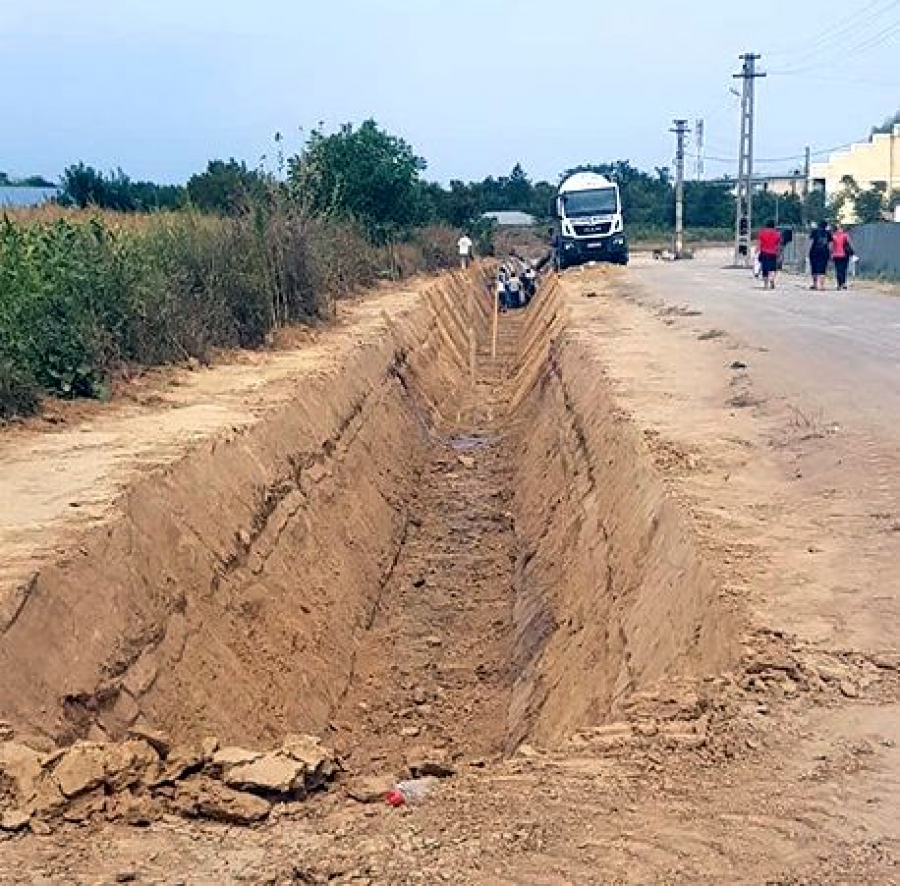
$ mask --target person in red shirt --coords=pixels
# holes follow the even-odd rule
[[[837,224],[832,234],[831,250],[835,267],[838,290],[847,290],[847,273],[850,260],[854,253],[849,235],[840,224]]]
[[[774,220],[769,220],[764,228],[759,231],[757,240],[758,244],[758,256],[763,279],[764,287],[774,289],[777,270],[778,258],[782,243],[781,233],[776,229]]]

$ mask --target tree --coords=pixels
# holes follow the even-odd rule
[[[728,185],[703,181],[687,181],[685,185],[685,205],[684,210],[685,222],[688,227],[728,228],[734,223],[735,207],[734,195]]]
[[[63,205],[74,206],[82,209],[92,205],[104,207],[107,201],[107,187],[103,174],[92,167],[80,162],[65,168],[60,181],[60,188],[61,192],[59,200]]]
[[[900,124],[900,109],[892,115],[885,119],[881,125],[872,128],[872,135],[879,134],[889,134],[895,125]]]
[[[857,221],[864,224],[878,222],[883,220],[886,207],[886,201],[885,197],[886,185],[878,184],[864,190],[858,188],[853,198],[853,204]]]
[[[107,175],[80,162],[67,168],[61,177],[59,202],[64,205],[85,208],[89,206],[126,212],[176,208],[184,204],[184,190],[181,186],[164,185],[143,181],[133,181],[120,169]]]
[[[288,161],[290,188],[295,197],[315,212],[355,219],[361,223],[371,238],[378,240],[397,232],[406,232],[427,218],[429,207],[422,188],[420,175],[426,167],[425,161],[417,155],[406,141],[381,129],[374,120],[367,120],[357,128],[347,123],[331,135],[317,129],[312,132],[303,151]]]
[[[247,168],[246,164],[232,158],[227,161],[217,159],[209,161],[205,172],[192,175],[187,184],[187,194],[192,204],[202,210],[224,214],[238,214],[254,203],[265,199],[273,182],[264,174]]]

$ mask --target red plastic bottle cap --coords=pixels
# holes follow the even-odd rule
[[[384,799],[387,804],[393,807],[400,807],[406,802],[401,792],[397,790],[393,790],[387,793],[386,792]]]

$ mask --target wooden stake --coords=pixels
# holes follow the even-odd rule
[[[499,312],[499,292],[495,286],[493,305],[492,343],[491,350],[492,359],[496,359],[498,334]]]

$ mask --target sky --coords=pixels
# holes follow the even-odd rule
[[[561,171],[578,163],[626,159],[643,168],[672,164],[672,118],[705,119],[709,175],[734,174],[738,125],[738,100],[730,93],[742,51],[760,52],[767,78],[757,81],[757,172],[797,167],[806,144],[816,152],[868,137],[869,129],[900,107],[900,0],[755,0],[751,4],[714,0],[680,4],[662,0],[269,0],[0,0],[0,171],[57,177],[66,165],[81,160],[102,169],[122,168],[133,178],[179,183],[213,158],[234,156],[256,167],[264,156],[274,169],[274,133],[281,132],[287,152],[297,152],[311,128],[372,119],[408,140],[428,162],[427,176],[443,182],[505,174],[519,161],[533,178],[555,180]]]

